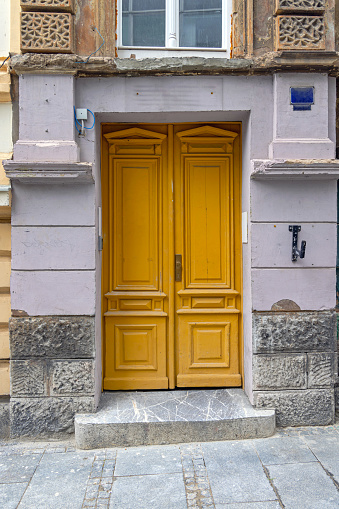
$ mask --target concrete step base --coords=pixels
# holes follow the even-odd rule
[[[194,390],[111,392],[102,395],[97,414],[77,414],[75,418],[75,435],[77,448],[88,449],[107,447],[123,447],[145,445],[155,445],[179,443],[217,441],[238,439],[261,438],[271,436],[275,429],[275,411],[258,409],[253,408],[243,391],[239,389],[206,389],[202,390]]]

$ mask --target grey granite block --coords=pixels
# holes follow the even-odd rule
[[[5,439],[9,438],[10,432],[10,408],[9,397],[1,397],[0,400],[0,439]]]
[[[42,454],[36,454],[34,455],[9,455],[5,457],[1,457],[0,462],[0,483],[19,483],[26,482],[30,481],[41,458]]]
[[[282,427],[289,426],[308,426],[327,425],[334,422],[334,391],[329,389],[315,389],[311,390],[265,392],[254,392],[256,405],[260,408],[274,408],[276,412],[277,425]]]
[[[206,443],[202,444],[202,449],[215,504],[238,503],[261,501],[274,501],[276,496],[265,474],[260,461],[253,446],[252,442],[242,442]]]
[[[273,483],[277,490],[286,509],[304,508],[311,509],[333,509],[339,506],[339,493],[330,477],[325,472],[319,463],[300,463],[298,464],[274,465],[267,467]]]
[[[117,478],[113,484],[112,492],[109,509],[120,509],[124,508],[143,509],[147,508],[158,509],[187,509],[187,505],[184,485],[182,473],[178,474],[163,474],[147,476],[143,476],[121,477]]]
[[[1,509],[16,509],[18,506],[24,492],[27,486],[27,482],[19,482],[21,483],[7,484],[0,484],[0,493]]]
[[[11,359],[42,358],[63,358],[67,359],[76,358],[94,358],[94,341],[95,337],[94,326],[94,318],[86,316],[50,317],[46,317],[12,317],[9,322],[11,355]]]
[[[315,457],[302,439],[298,437],[272,437],[265,439],[260,439],[253,442],[261,460],[264,465],[308,462],[317,461],[316,457]]]
[[[42,396],[47,394],[47,370],[45,362],[42,360],[28,360],[24,361],[18,360],[11,360],[11,395],[20,397],[27,396]]]
[[[252,318],[253,329],[252,329],[254,353],[296,352],[309,351],[321,351],[334,352],[336,345],[336,316],[334,312],[330,311],[320,311],[318,312],[260,313],[253,313]]]
[[[334,379],[334,355],[330,353],[310,353],[307,355],[308,359],[308,388],[324,387],[326,386],[333,387]]]
[[[116,477],[130,475],[160,474],[163,473],[177,473],[182,472],[182,468],[180,452],[178,447],[174,445],[170,446],[152,447],[153,446],[124,449],[119,449],[117,453],[116,466],[114,474]]]
[[[335,480],[339,483],[339,434],[335,429],[331,430],[328,429],[324,430],[320,429],[316,434],[303,434],[303,439],[316,457],[324,467],[327,470],[334,476]]]
[[[335,414],[337,419],[339,419],[339,387],[335,387]]]
[[[50,381],[51,394],[55,395],[94,394],[94,361],[86,360],[80,360],[68,361],[64,360],[62,361],[55,361],[51,362],[50,369],[51,383]]]
[[[39,508],[58,509],[70,509],[81,508],[84,498],[86,490],[86,482],[89,476],[93,459],[93,454],[89,453],[78,453],[54,454],[45,455],[42,459],[37,469],[31,482],[26,491],[20,504],[20,509],[35,509]]]
[[[88,449],[102,447],[149,445],[194,442],[198,440],[211,441],[271,436],[275,428],[275,415],[273,410],[264,412],[254,409],[241,389],[218,389],[214,390],[188,390],[141,392],[115,392],[103,394],[101,400],[98,413],[90,415],[77,415],[75,419],[75,433],[77,446],[82,449]]]
[[[94,410],[94,397],[85,397],[73,398],[69,397],[59,398],[12,398],[10,415],[11,423],[11,438],[27,436],[30,437],[50,437],[56,434],[69,434],[74,432],[74,414],[81,412],[89,412]]]
[[[253,355],[253,386],[254,390],[280,389],[302,389],[307,387],[306,362],[306,354],[282,354],[278,355]]]

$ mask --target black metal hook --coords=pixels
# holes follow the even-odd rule
[[[297,260],[298,256],[301,259],[305,257],[306,243],[306,241],[301,241],[301,247],[299,251],[298,246],[298,234],[301,230],[301,226],[299,225],[289,225],[289,231],[292,232],[292,258],[291,258],[293,262]]]

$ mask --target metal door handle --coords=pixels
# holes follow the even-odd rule
[[[176,254],[175,257],[175,281],[177,282],[181,282],[182,280],[182,255],[180,254]]]

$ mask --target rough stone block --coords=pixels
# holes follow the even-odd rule
[[[23,52],[56,53],[72,53],[74,45],[74,33],[73,16],[69,13],[24,12],[23,12],[21,14],[21,49]]]
[[[9,397],[1,397],[0,400],[0,439],[5,439],[9,438],[10,430],[10,410]]]
[[[255,353],[297,352],[306,351],[320,351],[334,352],[336,347],[336,316],[334,312],[328,311],[323,312],[268,313],[253,313],[253,344]]]
[[[261,389],[265,390],[270,389],[302,389],[307,387],[306,365],[306,354],[294,355],[296,354],[290,354],[286,355],[255,355],[253,359],[253,379],[254,389]]]
[[[94,394],[94,365],[93,361],[53,361],[50,368],[51,374],[51,394],[56,395],[66,395],[83,394],[85,395]]]
[[[337,420],[339,417],[339,386],[337,387],[335,387],[335,413]]]
[[[277,50],[321,50],[325,49],[325,29],[324,18],[323,16],[291,15],[282,15],[276,17],[276,32]]]
[[[259,408],[276,409],[276,421],[278,426],[286,427],[287,426],[301,426],[308,425],[312,426],[327,425],[334,423],[334,389],[315,389],[313,390],[281,391],[271,392],[259,392],[255,393],[255,403]]]
[[[74,414],[79,413],[94,412],[94,397],[88,397],[75,398],[67,397],[59,398],[11,398],[10,410],[11,437],[55,437],[56,434],[63,435],[74,433]]]
[[[311,353],[307,355],[308,359],[308,388],[314,388],[327,386],[332,387],[334,382],[334,355],[329,353]]]
[[[94,317],[78,316],[71,317],[34,317],[20,318],[12,317],[9,325],[10,329],[11,359],[42,358],[62,358],[66,359],[79,358],[94,358],[94,343],[95,339],[94,322]]]
[[[46,385],[47,378],[46,367],[44,362],[40,360],[30,360],[26,361],[11,361],[11,396],[42,396],[47,394],[47,383]]]

